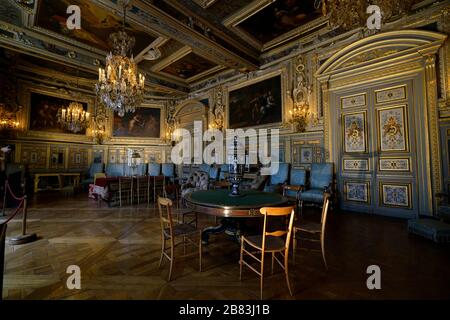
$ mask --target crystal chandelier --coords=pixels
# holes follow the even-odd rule
[[[89,119],[90,115],[89,112],[84,111],[82,104],[78,102],[71,102],[67,108],[60,108],[57,115],[58,123],[65,129],[74,133],[80,132],[86,129],[89,125]]]
[[[109,40],[114,52],[108,54],[106,58],[106,65],[105,69],[99,68],[99,80],[95,87],[96,93],[100,101],[108,108],[116,111],[121,118],[128,112],[135,112],[135,109],[143,102],[145,78],[142,74],[137,72],[137,66],[132,55],[130,59],[127,55],[133,47],[135,42],[134,37],[129,37],[125,31],[126,9],[129,1],[123,1],[124,16],[122,30],[110,35]]]

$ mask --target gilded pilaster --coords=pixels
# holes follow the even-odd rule
[[[425,69],[426,92],[427,108],[429,127],[429,138],[431,159],[431,170],[433,190],[434,193],[441,192],[442,185],[440,145],[439,136],[438,119],[437,90],[436,67],[435,61],[436,57],[435,54],[429,54],[424,57]],[[433,197],[435,207],[437,204],[436,197]]]
[[[329,96],[329,83],[327,79],[326,81],[321,83],[322,91],[323,116],[324,130],[324,157],[326,162],[334,161],[331,157],[332,153],[332,143],[330,133],[331,127]]]

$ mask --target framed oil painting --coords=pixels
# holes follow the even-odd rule
[[[408,136],[406,116],[406,105],[401,106],[389,107],[377,110],[379,145],[380,151],[385,152],[389,152],[408,151]]]
[[[42,131],[56,133],[68,133],[80,135],[86,135],[86,129],[76,133],[71,132],[62,128],[58,122],[57,115],[59,108],[67,108],[73,100],[70,100],[31,91],[30,94],[30,113],[29,130],[34,131]],[[82,105],[84,110],[88,112],[88,103],[80,102]]]
[[[119,117],[115,112],[114,116],[112,137],[145,138],[160,138],[161,130],[161,108],[143,107],[138,107],[134,113],[128,113],[123,117]]]
[[[236,89],[229,92],[229,107],[228,116],[229,128],[233,129],[264,125],[282,122],[282,78],[280,74],[276,76],[242,87]]]
[[[366,116],[366,112],[366,111],[348,114],[342,114],[343,122],[344,152],[349,153],[367,153],[367,139]]]

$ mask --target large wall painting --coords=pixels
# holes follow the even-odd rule
[[[366,112],[357,112],[359,113],[343,114],[344,146],[344,152],[349,153],[356,153],[367,152],[367,140],[366,117]]]
[[[161,124],[161,108],[156,108],[141,107],[136,109],[136,112],[132,113],[126,113],[124,117],[120,117],[116,114],[114,114],[113,132],[113,137],[127,137],[150,138],[160,138]]]
[[[281,75],[276,76],[229,92],[229,129],[240,128],[263,125],[282,122],[282,104]]]
[[[57,116],[59,108],[67,108],[73,100],[71,100],[34,92],[30,92],[30,113],[29,130],[36,131],[43,131],[55,133],[69,133],[83,135],[87,134],[85,129],[79,132],[74,133],[64,129],[59,125]],[[80,102],[83,106],[84,111],[88,111],[88,107],[87,103]]]
[[[406,106],[397,106],[395,107],[391,107],[380,109],[378,109],[378,122],[379,138],[380,150],[385,152],[408,151],[407,125],[406,121],[405,112]]]

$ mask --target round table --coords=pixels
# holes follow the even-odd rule
[[[229,195],[230,191],[225,189],[220,189],[216,190],[203,190],[193,192],[185,196],[186,203],[189,208],[196,212],[223,218],[218,226],[204,228],[202,235],[203,243],[207,244],[210,233],[220,233],[227,230],[227,233],[238,236],[239,232],[237,218],[251,218],[262,217],[259,210],[263,207],[270,207],[285,206],[289,200],[281,195],[276,193],[271,193],[254,190],[242,190],[240,196],[234,197]]]

